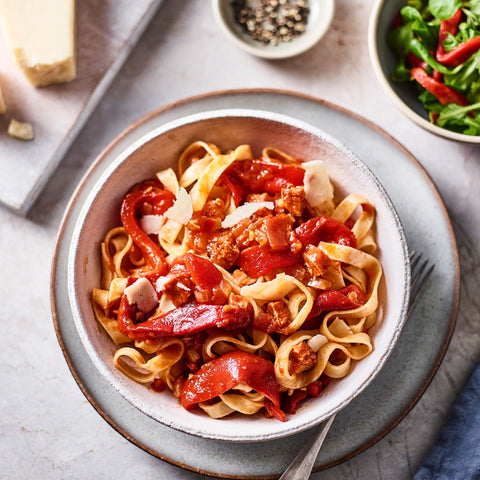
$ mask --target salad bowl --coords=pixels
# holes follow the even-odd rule
[[[376,0],[370,16],[368,38],[370,59],[378,82],[397,108],[408,118],[419,126],[436,135],[447,139],[469,143],[480,143],[480,97],[474,92],[479,76],[478,66],[474,65],[479,54],[475,52],[464,63],[446,66],[436,64],[434,56],[428,53],[423,47],[424,39],[416,36],[412,43],[405,30],[392,35],[393,28],[399,26],[400,10],[407,5],[407,0]],[[430,65],[435,65],[445,73],[440,85],[432,78],[434,74],[429,66],[425,67],[425,63],[420,56],[427,58]],[[438,42],[440,19],[432,19],[428,27],[434,42]],[[427,25],[410,5],[409,21],[416,22],[414,28]],[[480,24],[477,30],[469,26],[472,35],[480,36]],[[401,60],[410,49],[409,60],[405,61]],[[428,87],[428,92],[419,85],[418,81]],[[473,111],[461,105],[472,105]],[[418,78],[416,83],[412,78],[412,73]],[[462,78],[462,86],[457,76]],[[442,2],[433,2],[438,6]],[[410,62],[413,57],[415,65]],[[458,87],[463,88],[460,94]],[[415,57],[411,56],[414,50]],[[480,40],[475,41],[480,45]],[[466,18],[464,14],[462,21]]]
[[[186,433],[204,438],[235,442],[251,442],[271,440],[300,432],[317,425],[338,412],[364,391],[383,367],[394,348],[406,318],[410,285],[409,253],[403,228],[389,196],[372,171],[352,152],[333,137],[305,122],[283,115],[260,110],[228,109],[197,113],[162,125],[147,133],[115,158],[90,190],[76,220],[69,251],[68,264],[68,293],[74,322],[84,347],[98,371],[116,391],[140,411],[162,424]],[[96,321],[92,306],[92,291],[99,286],[101,274],[100,243],[107,231],[119,224],[119,212],[123,197],[133,184],[152,177],[159,171],[170,167],[176,169],[175,161],[187,146],[199,139],[217,144],[224,152],[242,144],[249,144],[257,156],[263,147],[272,145],[306,161],[324,159],[337,194],[341,196],[357,191],[374,205],[376,214],[377,256],[383,271],[378,293],[380,307],[377,322],[369,329],[374,345],[373,351],[361,361],[356,362],[346,377],[329,383],[320,396],[307,399],[294,415],[287,415],[286,422],[266,417],[259,413],[247,416],[235,414],[221,419],[209,418],[202,410],[185,410],[170,392],[157,392],[128,378],[113,365],[115,346]]]

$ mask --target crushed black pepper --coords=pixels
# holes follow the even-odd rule
[[[253,39],[267,45],[277,45],[282,42],[288,42],[296,38],[305,31],[308,18],[310,12],[308,0],[233,0],[231,3],[235,19]]]

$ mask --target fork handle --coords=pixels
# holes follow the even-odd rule
[[[325,425],[321,424],[314,433],[311,439],[299,453],[280,478],[279,480],[304,480],[308,479],[310,475],[319,451],[332,424],[336,415],[332,415]]]

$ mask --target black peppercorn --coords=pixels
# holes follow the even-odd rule
[[[236,20],[253,39],[267,45],[277,45],[282,42],[287,42],[292,40],[302,34],[305,30],[310,10],[309,9],[308,0],[233,0],[231,4],[233,9],[234,16]]]

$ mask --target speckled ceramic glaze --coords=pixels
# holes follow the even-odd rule
[[[184,432],[205,438],[237,442],[250,442],[275,439],[299,432],[323,421],[346,406],[370,384],[389,356],[401,331],[406,316],[409,288],[409,265],[406,239],[399,219],[389,198],[374,174],[357,156],[328,134],[302,121],[276,113],[254,110],[231,109],[197,113],[162,125],[147,133],[117,155],[90,190],[76,220],[71,242],[68,263],[68,291],[74,320],[85,349],[99,371],[112,387],[140,411],[163,424]],[[170,393],[156,393],[124,376],[111,364],[115,346],[99,327],[94,317],[91,304],[91,290],[100,283],[99,243],[109,229],[119,224],[119,211],[122,198],[132,185],[167,167],[173,167],[181,151],[193,141],[200,139],[217,144],[223,150],[245,143],[250,144],[256,156],[264,146],[275,146],[305,160],[324,159],[338,196],[354,192],[360,192],[375,205],[377,213],[376,225],[379,255],[384,271],[380,292],[381,316],[372,331],[374,351],[365,359],[357,363],[347,377],[331,384],[320,398],[311,399],[285,422],[265,418],[260,414],[250,417],[236,415],[224,420],[214,420],[199,412],[187,412]]]
[[[225,36],[238,47],[251,54],[260,57],[271,60],[292,57],[300,54],[308,50],[318,43],[328,30],[333,19],[335,7],[334,0],[310,0],[309,4],[310,10],[305,30],[301,35],[288,42],[283,42],[276,45],[266,45],[251,38],[234,18],[231,0],[212,0],[212,6],[214,17]]]
[[[428,119],[428,115],[418,97],[414,83],[393,82],[390,78],[394,71],[396,64],[396,59],[386,42],[387,34],[391,27],[392,22],[402,7],[406,5],[406,0],[377,0],[373,7],[370,19],[368,38],[370,58],[376,76],[381,86],[398,109],[411,120],[421,127],[437,135],[454,140],[471,143],[480,143],[480,136],[471,136],[450,131],[432,124]]]

